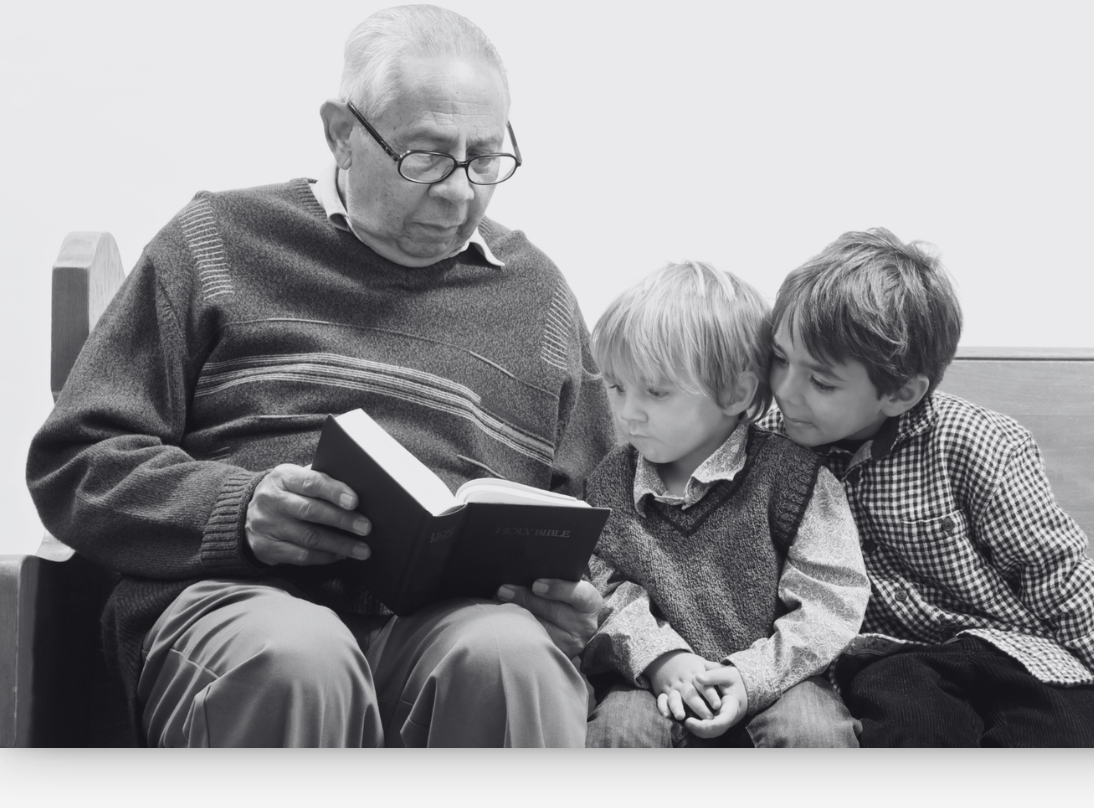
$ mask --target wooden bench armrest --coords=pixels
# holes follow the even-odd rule
[[[36,554],[0,555],[0,747],[25,746],[105,746],[131,742],[122,697],[107,676],[100,638],[99,616],[116,579],[47,533]],[[124,271],[116,242],[109,233],[74,232],[66,235],[52,271],[51,386],[55,401],[92,328],[123,281]]]

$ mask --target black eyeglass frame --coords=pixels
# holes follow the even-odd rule
[[[520,150],[511,123],[507,122],[506,126],[516,154],[504,153],[490,153],[476,156],[464,161],[458,161],[451,154],[424,150],[409,150],[400,155],[386,142],[378,132],[364,117],[352,102],[346,101],[349,109],[365,129],[397,164],[397,169],[400,176],[408,181],[418,184],[430,185],[445,181],[455,171],[463,167],[471,184],[486,186],[501,184],[514,176],[517,170],[522,164]],[[402,171],[402,164],[405,158],[414,154],[424,154],[449,158],[452,162],[452,168],[440,178],[433,180],[419,180],[406,176]],[[510,157],[516,161],[516,166],[508,176],[495,182],[486,183],[473,180],[468,169],[472,162],[486,157]]]

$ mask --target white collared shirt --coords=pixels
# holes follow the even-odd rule
[[[338,229],[352,233],[360,239],[352,227],[348,218],[348,214],[340,196],[337,185],[338,166],[332,160],[327,167],[317,175],[317,181],[311,184],[312,191],[325,212],[329,221]],[[494,256],[477,227],[468,240],[447,257],[458,255],[472,245],[476,247],[488,263],[500,268],[506,265]]]

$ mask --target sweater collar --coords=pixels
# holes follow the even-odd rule
[[[722,445],[697,468],[688,481],[683,496],[673,495],[667,491],[655,465],[638,454],[633,493],[635,509],[640,515],[645,516],[647,496],[667,504],[679,505],[686,509],[697,503],[717,481],[731,481],[745,464],[748,433],[748,422],[742,420]]]
[[[337,229],[353,233],[348,220],[348,215],[337,189],[337,179],[338,167],[332,160],[325,170],[318,173],[318,179],[311,184],[312,191],[325,212],[328,219]],[[502,268],[506,265],[494,256],[477,227],[466,243],[451,255],[456,255],[464,251],[470,246],[476,247],[486,261],[495,267]]]

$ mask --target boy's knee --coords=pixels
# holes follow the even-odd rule
[[[605,748],[623,747],[628,748],[669,748],[684,734],[679,725],[662,716],[656,708],[656,701],[651,692],[623,682],[612,685],[597,703],[589,715],[586,742],[586,747]],[[673,738],[675,726],[677,738]]]
[[[814,748],[859,747],[858,736],[861,729],[859,722],[854,719],[832,686],[821,677],[810,677],[787,691],[770,707],[753,717],[746,728],[756,747],[809,747]]]

